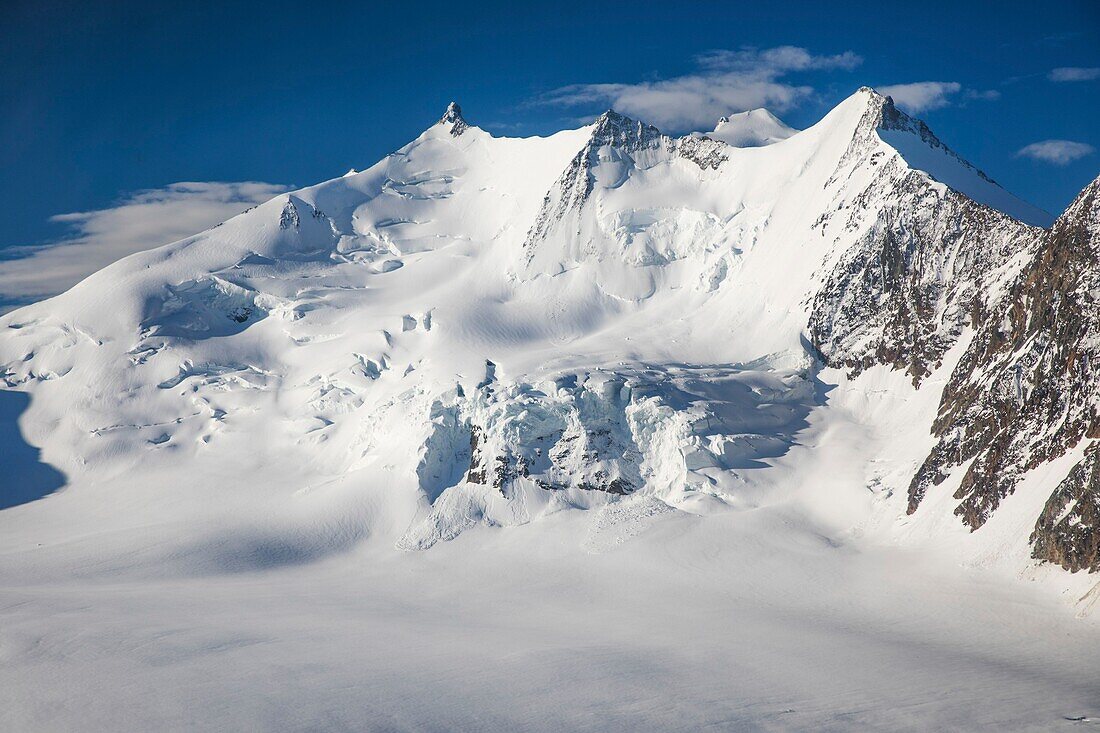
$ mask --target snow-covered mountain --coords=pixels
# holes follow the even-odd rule
[[[766,109],[755,109],[721,117],[713,131],[705,133],[707,137],[724,142],[734,147],[760,147],[784,140],[793,135],[798,131],[788,126]]]
[[[26,440],[65,478],[62,492],[25,506],[20,520],[47,546],[81,541],[95,526],[104,563],[159,560],[233,568],[276,555],[305,559],[340,550],[371,534],[403,549],[425,549],[479,525],[516,526],[589,510],[595,518],[585,541],[592,549],[617,544],[670,516],[707,516],[786,504],[835,541],[950,543],[964,557],[1020,570],[1034,557],[1072,569],[1098,569],[1097,453],[1084,445],[1100,437],[1095,386],[1097,183],[1057,221],[1011,195],[872,89],[862,88],[805,131],[796,132],[762,109],[732,116],[710,133],[673,137],[609,110],[590,126],[541,138],[499,138],[467,122],[456,104],[415,140],[367,169],[273,199],[206,232],[117,262],[57,297],[0,317],[0,373],[5,387],[32,396],[21,423]],[[273,516],[260,539],[243,530],[258,513]],[[156,547],[135,538],[156,526]]]

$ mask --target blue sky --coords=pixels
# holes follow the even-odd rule
[[[942,139],[1013,192],[1056,214],[1100,169],[1100,90],[1100,2],[980,3],[758,3],[419,2],[415,3],[58,3],[6,2],[0,37],[0,184],[8,209],[0,250],[87,234],[88,218],[57,215],[110,209],[143,196],[171,195],[173,182],[248,181],[306,185],[369,165],[434,122],[452,97],[460,101],[469,120],[499,134],[540,134],[567,127],[613,103],[670,130],[763,101],[794,127],[806,127],[862,84],[903,87],[898,91]]]

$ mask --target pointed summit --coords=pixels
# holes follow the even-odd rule
[[[865,101],[865,113],[858,132],[865,135],[878,134],[884,131],[908,133],[920,138],[923,143],[933,148],[939,149],[956,158],[965,166],[973,168],[971,164],[963,160],[934,134],[924,121],[911,116],[896,106],[892,97],[884,95],[870,87],[863,86],[849,99],[858,98]],[[975,168],[975,172],[982,177],[987,177]]]
[[[661,133],[656,127],[632,119],[613,110],[609,109],[596,119],[592,134],[591,143],[597,146],[608,145],[634,150],[651,145],[661,137]]]
[[[881,152],[884,143],[888,152],[896,153],[907,167],[925,173],[932,179],[980,204],[999,211],[1030,225],[1048,227],[1054,219],[1050,214],[1015,197],[975,166],[961,157],[937,137],[923,121],[898,108],[891,98],[865,85],[843,101],[827,116],[845,120],[840,127],[850,139],[848,149],[842,159],[842,164],[859,160],[868,161]]]
[[[458,137],[470,127],[463,117],[460,105],[456,101],[451,101],[448,105],[438,124],[449,125],[451,126],[450,132],[452,136]]]
[[[451,101],[448,105],[440,121],[443,123],[452,123],[463,119],[460,105],[456,101]]]
[[[1100,233],[1100,176],[1098,176],[1083,188],[1059,218],[1059,223],[1063,220],[1078,220],[1085,223],[1091,230]]]

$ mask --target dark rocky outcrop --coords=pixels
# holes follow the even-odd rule
[[[932,429],[938,441],[910,486],[910,512],[914,511],[929,488],[943,482],[952,468],[970,462],[954,496],[961,502],[955,511],[971,529],[979,528],[1027,472],[1064,454],[1085,439],[1100,438],[1100,266],[1100,178],[1085,189],[1049,231],[1039,236],[1038,249],[1003,298],[984,314],[973,340],[955,369],[943,393],[939,415]]]
[[[1091,572],[1100,571],[1100,443],[1092,443],[1083,458],[1070,472],[1051,496],[1037,522],[1031,538],[1033,545],[1033,558],[1058,564],[1073,572],[1084,570]]]
[[[461,107],[456,102],[452,101],[448,105],[438,124],[446,125],[450,125],[450,133],[453,137],[457,137],[463,134],[469,127],[462,115]]]

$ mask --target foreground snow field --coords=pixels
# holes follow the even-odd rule
[[[674,138],[610,111],[590,126],[544,138],[495,138],[466,122],[456,104],[413,142],[368,169],[275,198],[195,237],[120,260],[59,296],[0,317],[0,402],[6,475],[0,485],[0,728],[15,730],[867,730],[1049,730],[1100,725],[1100,634],[1094,516],[1097,396],[1092,272],[1100,242],[1100,183],[1094,183],[1058,221],[1015,198],[867,87],[801,133],[760,110],[726,119],[713,134]],[[1050,258],[1065,271],[1053,298],[1035,272]]]
[[[679,516],[603,553],[583,551],[593,524],[565,514],[527,529],[476,530],[422,553],[400,553],[370,543],[321,562],[239,572],[153,577],[150,573],[59,569],[14,583],[4,578],[0,699],[5,730],[296,730],[359,731],[538,730],[1080,730],[1095,727],[1100,689],[1095,667],[1100,628],[1077,619],[1035,587],[904,550],[866,552],[833,542],[785,512],[763,511],[707,519]]]

